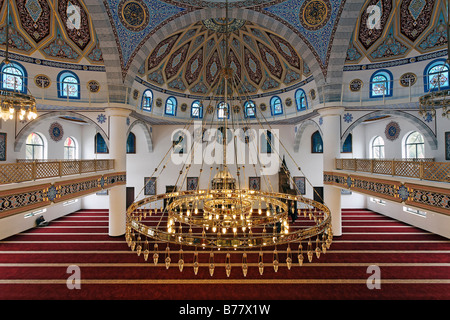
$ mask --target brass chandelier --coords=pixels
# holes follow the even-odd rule
[[[221,71],[212,89],[201,103],[210,100],[206,114],[201,122],[201,131],[214,126],[221,128],[222,136],[213,142],[222,144],[223,161],[218,165],[209,167],[209,186],[201,189],[199,182],[194,190],[181,191],[192,165],[183,162],[176,183],[177,190],[163,194],[155,194],[134,202],[127,210],[126,240],[129,247],[145,260],[169,269],[174,264],[181,272],[191,265],[195,275],[201,266],[206,266],[212,277],[218,265],[224,266],[227,277],[230,277],[232,266],[238,264],[246,277],[250,266],[256,266],[261,276],[268,262],[263,252],[271,251],[271,263],[276,273],[281,266],[285,266],[289,269],[294,266],[301,266],[306,258],[310,263],[315,255],[318,258],[329,249],[332,241],[331,216],[328,207],[321,203],[302,196],[283,162],[282,168],[294,187],[295,192],[289,193],[275,192],[268,177],[260,176],[266,183],[267,191],[255,190],[243,187],[242,176],[246,176],[245,165],[239,165],[236,160],[236,178],[232,176],[227,163],[227,146],[230,142],[236,150],[236,135],[233,139],[228,136],[228,129],[250,125],[246,117],[234,118],[242,115],[245,102],[249,101],[248,93],[237,90],[243,87],[230,66],[228,55],[228,1],[226,11],[226,32],[222,35],[225,39],[225,66]],[[170,148],[160,162],[150,178],[157,177],[166,170],[172,148]],[[259,108],[255,105],[255,123],[261,127],[272,129]],[[218,104],[212,101],[224,102],[227,107],[230,101],[236,105],[225,108],[223,119],[213,120],[214,114],[219,113]],[[300,171],[300,167],[279,140],[279,143]],[[204,173],[206,164],[202,161],[198,181]],[[281,154],[274,148],[277,157],[281,160]],[[192,126],[193,120],[184,127],[188,129]],[[266,139],[272,148],[273,139]],[[252,168],[257,176],[255,163]],[[267,130],[263,131],[267,138]]]
[[[1,78],[4,83],[0,92],[0,118],[5,121],[14,119],[16,113],[19,120],[33,120],[37,118],[36,100],[31,94],[24,93],[19,90],[23,85],[23,79],[19,76],[2,71],[3,73]],[[11,62],[9,59],[9,26],[10,22],[9,19],[10,3],[9,0],[7,2],[6,40],[5,59],[2,61],[5,66],[3,70],[7,69]]]

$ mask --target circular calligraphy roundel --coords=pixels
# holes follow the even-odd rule
[[[122,0],[119,4],[118,8],[119,12],[119,17],[123,25],[128,29],[135,32],[143,30],[147,25],[149,21],[149,14],[148,9],[144,3],[140,0]]]
[[[58,142],[56,141],[60,141],[64,135],[64,131],[62,127],[58,122],[55,122],[51,124],[49,128],[49,134],[52,140]]]
[[[331,5],[329,0],[313,0],[309,1],[305,1],[300,10],[300,20],[305,28],[309,30],[317,30],[323,27],[328,22],[331,15]]]
[[[386,126],[385,133],[387,139],[393,141],[397,139],[400,133],[400,128],[397,122],[392,121]]]

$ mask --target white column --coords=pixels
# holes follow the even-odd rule
[[[123,108],[107,108],[106,113],[109,118],[109,155],[110,159],[114,159],[114,170],[117,172],[126,172],[126,155],[127,127],[126,120],[131,111]],[[120,185],[114,187],[109,190],[109,236],[114,237],[124,235],[126,230],[126,185]]]
[[[341,107],[328,107],[318,110],[323,122],[321,126],[322,130],[323,150],[323,171],[335,171],[335,158],[340,158],[340,116],[345,109]],[[333,235],[338,236],[342,235],[341,199],[340,188],[328,185],[324,185],[324,202],[330,210],[331,214]]]

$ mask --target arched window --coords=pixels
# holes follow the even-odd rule
[[[264,130],[261,134],[260,140],[261,142],[261,153],[273,153],[272,142],[273,144],[273,136],[271,131],[269,130]]]
[[[270,103],[272,115],[279,115],[283,113],[283,108],[281,99],[277,96],[275,96],[271,98]]]
[[[371,157],[375,159],[381,159],[385,158],[385,147],[383,138],[379,137],[381,136],[377,136],[373,138],[371,144]]]
[[[191,108],[191,117],[194,118],[199,118],[199,119],[203,118],[203,107],[202,103],[198,100],[196,100],[192,103]]]
[[[64,159],[71,160],[75,160],[77,157],[77,148],[75,140],[71,137],[69,137],[65,140],[64,145]]]
[[[153,96],[152,90],[148,89],[144,91],[142,98],[141,107],[142,105],[142,110],[150,112],[152,108]]]
[[[217,107],[217,117],[218,119],[222,119],[229,118],[229,114],[228,109],[229,111],[229,105],[223,101],[221,103],[220,101]]]
[[[134,133],[130,132],[127,139],[126,149],[126,153],[129,154],[135,154],[136,152],[136,135],[135,137]]]
[[[428,64],[424,71],[424,80],[425,92],[436,91],[441,89],[445,89],[449,88],[449,67],[443,59],[439,59]]]
[[[70,71],[63,71],[58,74],[57,80],[58,82],[58,98],[80,99],[80,82],[78,76],[74,73]]]
[[[246,101],[244,105],[244,114],[245,118],[255,118],[256,116],[256,106],[254,102],[250,100],[248,101]]]
[[[174,133],[172,139],[173,153],[178,154],[182,154],[186,152],[187,142],[187,138],[183,131],[182,132],[181,130]]]
[[[352,135],[350,132],[347,137],[342,146],[342,148],[341,152],[344,153],[351,153],[352,151]]]
[[[297,108],[298,111],[307,109],[307,101],[305,92],[302,89],[298,89],[295,94],[295,97]]]
[[[109,151],[106,143],[104,139],[100,133],[97,133],[95,136],[95,153],[109,153]]]
[[[370,81],[370,97],[372,98],[383,97],[387,97],[392,96],[393,88],[393,77],[391,72],[387,70],[379,70],[372,75]]]
[[[27,137],[26,144],[26,159],[29,160],[40,160],[44,159],[44,141],[40,134],[33,132]]]
[[[410,158],[417,159],[424,158],[424,140],[423,135],[416,131],[411,133],[406,137],[405,144],[405,153],[406,158]]]
[[[311,139],[311,143],[312,147],[311,152],[314,153],[323,153],[323,142],[319,131],[316,131],[312,134]]]
[[[167,98],[165,106],[165,114],[167,115],[176,116],[177,106],[177,101],[175,97],[171,96],[172,97]]]
[[[1,63],[1,89],[12,90],[17,92],[26,93],[27,91],[27,75],[26,70],[21,64],[14,62],[10,62],[9,64]]]

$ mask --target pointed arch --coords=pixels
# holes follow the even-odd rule
[[[96,130],[104,139],[109,149],[109,138],[105,132],[96,122],[89,118],[83,115],[76,112],[66,111],[53,111],[55,112],[50,112],[40,115],[37,119],[30,122],[25,125],[19,132],[16,137],[14,145],[14,151],[19,153],[21,149],[29,134],[34,131],[37,126],[38,126],[45,120],[62,117],[63,116],[67,116],[79,118],[87,122],[91,125],[95,126]]]
[[[143,131],[147,142],[148,152],[153,152],[153,148],[152,135],[151,128],[150,128],[146,125],[144,121],[140,120],[135,120],[129,127],[126,136],[128,137],[129,134],[135,126],[137,126],[141,127]]]
[[[297,128],[294,139],[294,152],[298,152],[299,150],[300,144],[304,131],[311,126],[315,128],[319,131],[321,136],[323,136],[322,130],[321,129],[319,125],[314,121],[310,119],[308,119],[299,124],[296,128]]]
[[[403,111],[391,110],[381,110],[379,111],[371,112],[354,121],[346,130],[341,137],[341,149],[344,142],[348,135],[355,127],[364,122],[364,121],[376,116],[380,116],[389,115],[398,116],[404,119],[416,127],[423,135],[426,141],[432,150],[436,150],[438,146],[437,139],[436,135],[434,133],[422,120],[411,114]]]

